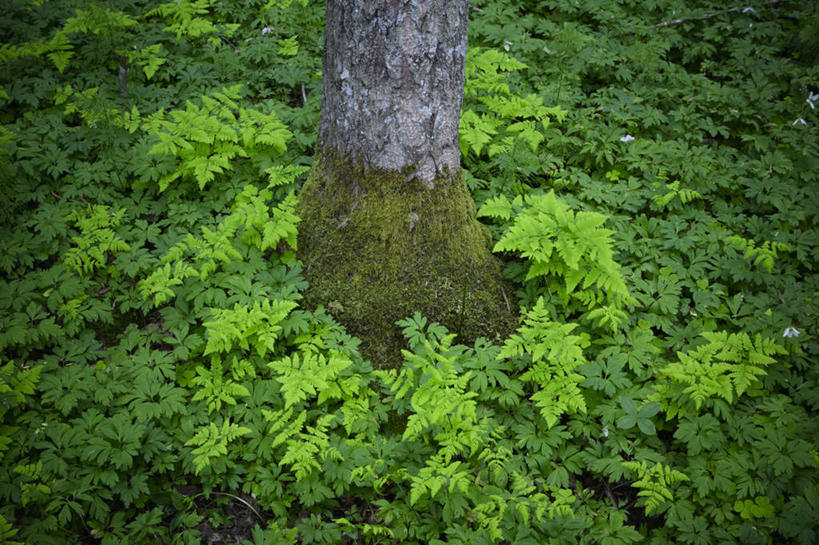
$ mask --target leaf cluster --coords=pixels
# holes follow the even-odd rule
[[[471,347],[417,313],[399,322],[407,342],[401,367],[379,372],[357,352],[358,345],[324,308],[300,309],[304,281],[297,253],[296,189],[310,166],[320,103],[323,3],[304,0],[194,0],[96,3],[14,0],[0,14],[0,188],[0,543],[202,543],[214,536],[226,543],[449,543],[588,544],[816,543],[817,470],[817,205],[816,6],[766,3],[734,11],[717,2],[473,1],[460,143],[465,177],[515,290],[509,302],[522,310],[519,328],[499,345],[480,338]]]

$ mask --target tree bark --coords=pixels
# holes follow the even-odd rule
[[[434,179],[448,170],[455,173],[459,168],[458,126],[463,93],[467,32],[467,1],[435,0],[393,1],[328,0],[327,6],[323,68],[322,112],[318,141],[319,146],[371,168],[394,171],[412,170],[411,174],[433,189]]]
[[[297,211],[301,219],[298,249],[310,287],[306,294],[308,307],[323,304],[362,341],[362,351],[377,366],[396,365],[404,343],[394,322],[418,311],[430,319],[441,322],[469,342],[482,335],[494,340],[508,333],[515,321],[506,298],[499,263],[491,254],[489,233],[475,218],[474,204],[461,176],[458,131],[464,81],[468,6],[467,0],[328,0],[325,30],[322,109],[314,166],[301,191]]]

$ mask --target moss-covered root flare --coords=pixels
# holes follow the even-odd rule
[[[334,157],[317,153],[315,165],[299,196],[297,213],[301,219],[298,241],[298,252],[310,285],[305,302],[309,308],[322,304],[354,334],[362,340],[361,351],[378,367],[396,366],[400,361],[400,350],[406,345],[395,322],[418,311],[431,320],[440,322],[457,334],[460,342],[470,343],[482,336],[497,342],[512,330],[516,321],[516,309],[510,307],[511,290],[503,283],[500,263],[491,253],[489,233],[476,219],[474,204],[459,172],[443,175],[431,183],[415,181],[405,173],[369,170]]]

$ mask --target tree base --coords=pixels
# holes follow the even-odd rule
[[[512,292],[502,279],[500,262],[491,252],[491,238],[487,230],[476,220],[474,204],[459,172],[442,176],[431,184],[414,180],[406,173],[365,169],[340,159],[317,152],[314,166],[300,193],[297,214],[301,219],[298,237],[298,254],[304,265],[304,274],[311,285],[304,296],[308,309],[323,304],[350,332],[362,340],[361,351],[378,368],[397,366],[401,360],[400,351],[406,344],[395,322],[418,311],[432,321],[440,322],[459,337],[460,342],[471,343],[480,336],[498,343],[515,328],[517,309],[512,306]]]

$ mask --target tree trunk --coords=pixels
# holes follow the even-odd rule
[[[466,0],[327,0],[323,65],[322,110],[314,167],[301,192],[298,213],[301,219],[298,248],[309,284],[307,305],[323,304],[362,341],[362,351],[377,366],[396,364],[403,342],[394,322],[419,311],[429,319],[441,322],[468,342],[479,336],[498,337],[510,331],[514,318],[503,290],[499,262],[491,255],[489,233],[476,221],[474,205],[460,174],[458,137],[459,115],[463,94],[468,5]]]

